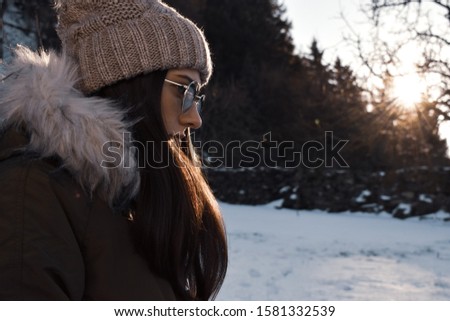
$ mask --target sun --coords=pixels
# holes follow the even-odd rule
[[[417,73],[411,73],[406,75],[395,77],[393,84],[393,95],[397,100],[401,106],[405,108],[410,109],[414,108],[417,104],[421,102],[424,94],[426,90],[426,86],[424,80],[420,78]]]

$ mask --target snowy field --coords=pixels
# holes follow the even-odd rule
[[[431,215],[424,219],[397,220],[386,214],[380,215],[357,213],[330,214],[319,211],[278,210],[275,203],[263,206],[239,206],[220,203],[227,227],[230,259],[229,270],[222,289],[216,300],[450,300],[450,223],[442,220],[450,215],[445,213]]]

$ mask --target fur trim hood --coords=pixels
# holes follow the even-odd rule
[[[130,200],[139,190],[139,174],[132,150],[124,140],[124,134],[131,125],[124,121],[125,114],[109,100],[97,97],[87,97],[74,87],[79,79],[77,66],[69,57],[52,52],[44,52],[36,53],[25,47],[18,47],[14,60],[5,69],[5,75],[0,84],[0,124],[5,127],[24,126],[30,138],[26,151],[36,152],[43,157],[58,156],[62,160],[64,168],[68,169],[81,186],[91,193],[98,192],[111,206],[115,203]],[[123,167],[124,155],[130,156],[127,165]],[[112,167],[112,151],[117,156]]]

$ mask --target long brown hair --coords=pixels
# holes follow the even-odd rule
[[[170,139],[164,127],[161,111],[161,93],[166,71],[156,71],[114,84],[99,91],[96,95],[116,100],[127,110],[131,121],[136,121],[132,133],[138,153],[138,164],[145,164],[140,170],[141,182],[140,191],[133,204],[134,211],[132,229],[138,250],[146,259],[152,271],[169,281],[179,299],[209,300],[215,298],[224,280],[228,262],[226,233],[217,203],[203,175],[200,167],[196,165],[196,158],[189,135],[180,145]],[[168,167],[154,166],[161,161]]]

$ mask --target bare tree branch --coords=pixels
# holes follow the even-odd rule
[[[423,38],[421,39],[427,40],[434,39],[442,42],[446,45],[450,46],[450,41],[446,39],[442,36],[435,34],[434,34],[429,31],[427,32],[417,32],[417,36]]]

